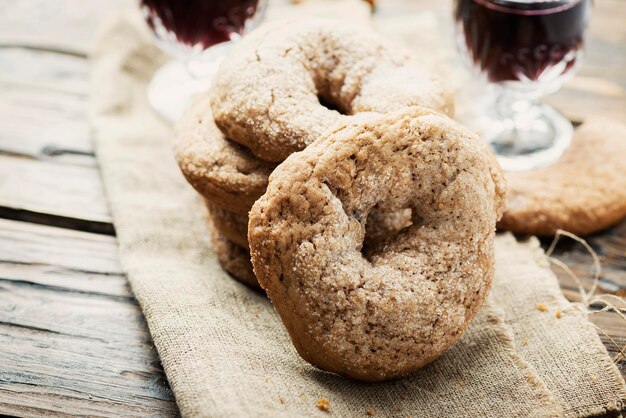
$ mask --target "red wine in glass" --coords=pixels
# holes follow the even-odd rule
[[[566,79],[572,76],[581,62],[586,30],[591,8],[591,0],[454,0],[454,15],[458,46],[472,68],[495,92],[493,103],[481,118],[482,127],[474,126],[494,148],[505,170],[525,171],[554,163],[570,144],[573,131],[571,123],[553,109],[537,102],[538,98],[557,90]]]
[[[546,0],[542,1],[506,0],[462,0],[456,2],[455,17],[464,39],[465,47],[474,67],[491,82],[495,83],[512,81],[550,83],[569,72],[579,62],[584,40],[584,36],[589,10],[589,2],[584,0]]]
[[[148,99],[153,108],[166,119],[173,122],[179,117],[195,95],[207,89],[220,61],[234,42],[240,39],[244,34],[258,25],[264,13],[267,0],[140,0],[139,3],[146,22],[155,36],[158,45],[164,50],[177,56],[179,60],[171,61],[156,72],[148,88]]]
[[[257,12],[259,5],[259,0],[141,0],[141,6],[147,23],[161,43],[169,50],[176,50],[181,48],[195,52],[201,52],[212,46],[241,37]]]

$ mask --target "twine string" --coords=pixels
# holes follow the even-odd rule
[[[575,282],[582,300],[578,304],[582,306],[585,313],[589,315],[605,312],[613,312],[620,316],[620,318],[626,322],[626,299],[616,295],[606,294],[596,295],[602,270],[600,259],[589,243],[583,239],[569,232],[560,229],[557,230],[554,238],[546,253],[549,261],[564,270],[567,275]],[[553,253],[558,243],[563,236],[571,239],[581,244],[591,256],[593,260],[593,269],[592,284],[589,290],[586,290],[581,279],[566,264],[552,256]],[[626,345],[620,346],[610,335],[597,325],[592,323],[594,327],[612,343],[618,353],[613,359],[614,363],[626,358]],[[600,309],[593,309],[593,306],[601,306]]]

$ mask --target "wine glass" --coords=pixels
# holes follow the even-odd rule
[[[488,87],[490,99],[479,116],[465,122],[478,131],[485,140],[491,144],[503,168],[508,171],[527,171],[555,163],[571,143],[573,132],[572,124],[553,108],[538,102],[542,96],[557,91],[563,83],[574,75],[582,60],[585,33],[591,10],[591,0],[454,0],[454,11],[457,45],[471,68]]]
[[[191,101],[193,96],[209,88],[213,76],[221,60],[236,41],[259,24],[265,12],[267,0],[140,0],[140,6],[145,19],[153,33],[160,48],[176,57],[158,70],[153,77],[148,87],[148,99],[152,107],[168,121],[173,122],[177,120]]]

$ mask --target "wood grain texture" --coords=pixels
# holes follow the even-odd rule
[[[0,215],[6,218],[59,225],[71,228],[112,234],[111,219],[94,155],[87,117],[88,98],[87,93],[88,64],[85,59],[63,54],[35,51],[22,48],[0,48],[0,88],[3,93],[0,97]],[[36,214],[49,215],[43,217]]]
[[[132,295],[117,259],[117,247],[115,238],[64,229],[10,221],[0,220],[0,355],[0,413],[23,415],[44,415],[48,413],[87,415],[134,416],[175,415],[177,410],[141,312]]]
[[[66,157],[69,161],[94,166],[93,149],[87,117],[88,99],[88,62],[84,59],[62,54],[29,50],[21,47],[0,47],[0,88],[2,92],[0,96],[0,147],[4,153],[14,154],[44,159]]]
[[[68,55],[83,57],[87,54],[96,36],[97,23],[111,11],[124,7],[132,7],[137,3],[132,0],[108,0],[104,1],[90,0],[0,0],[0,14],[2,21],[0,28],[0,45],[16,45],[25,46],[33,49],[54,51]]]
[[[54,214],[100,222],[111,222],[108,206],[97,167],[65,164],[43,160],[36,160],[0,155],[0,206],[14,208],[25,209],[36,212]]]
[[[177,416],[177,409],[140,310],[133,297],[117,260],[115,238],[0,219],[0,413],[24,416],[65,415],[118,416]],[[48,19],[51,28],[32,27],[40,22],[30,12],[52,15],[58,12],[59,1],[50,9],[51,2],[35,1],[26,2],[0,1],[0,44],[13,45],[0,50],[0,216],[80,228],[112,232],[111,220],[94,156],[87,117],[88,62],[83,58],[94,31],[93,23],[97,13],[77,25],[71,25],[74,18],[80,19],[106,2],[84,1],[65,2],[76,16],[68,19]],[[20,34],[16,27],[29,30]]]
[[[131,0],[0,0],[0,217],[25,221],[0,220],[0,413],[27,416],[62,415],[133,416],[170,416],[178,413],[140,311],[131,294],[117,258],[115,237],[74,231],[67,228],[113,234],[111,219],[97,166],[87,118],[89,63],[85,60],[99,24],[108,11],[136,4]],[[546,99],[576,122],[598,113],[626,120],[626,10],[624,0],[603,0],[595,3],[589,48],[581,71],[562,90]],[[626,221],[588,239],[603,261],[602,292],[626,295]],[[426,0],[380,0],[377,15],[384,19],[428,9],[450,17],[450,2]],[[591,259],[580,246],[564,240],[555,255],[580,276],[585,287],[591,286]],[[609,335],[601,337],[611,354],[618,354],[611,339],[622,345],[626,343],[626,327],[614,313],[591,314],[591,319]],[[575,281],[559,269],[554,267],[566,296],[573,301],[580,299]],[[626,375],[626,361],[620,361],[621,372]],[[64,228],[36,225],[29,222],[57,225]]]

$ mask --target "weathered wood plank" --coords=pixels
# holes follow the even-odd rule
[[[110,297],[116,299],[134,299],[130,293],[126,277],[121,274],[92,272],[48,264],[41,264],[23,263],[12,261],[0,261],[0,283],[9,281],[26,286],[31,286],[58,292],[72,292],[82,294],[86,297],[95,296]]]
[[[0,153],[18,154],[38,158],[64,158],[71,162],[94,166],[93,149],[87,117],[88,97],[88,62],[84,59],[53,53],[45,53],[18,48],[0,48],[0,128]]]
[[[44,227],[27,223],[0,220],[0,278],[5,281],[27,282],[37,286],[48,286],[67,291],[100,293],[114,297],[131,298],[130,292],[117,257],[117,247],[115,238],[91,234],[87,234],[59,228]]]
[[[59,92],[85,98],[87,98],[89,63],[85,58],[51,52],[30,49],[18,46],[10,47],[0,47],[0,80],[8,84]]]
[[[163,376],[157,377],[158,367],[151,365],[149,359],[133,359],[134,365],[129,367],[129,361],[119,357],[120,349],[101,349],[106,343],[82,338],[46,333],[44,339],[41,332],[26,328],[8,327],[0,324],[0,338],[3,342],[3,353],[2,376],[0,380],[0,413],[19,413],[23,407],[36,408],[41,411],[34,415],[47,415],[53,413],[68,415],[123,416],[171,416],[176,414],[176,408]]]
[[[88,63],[84,59],[56,53],[45,53],[17,48],[0,48],[0,156],[0,215],[6,218],[38,222],[103,233],[113,233],[110,217],[96,163],[87,118],[87,93]]]
[[[0,48],[0,87],[3,93],[0,97],[0,217],[44,223],[97,232],[112,233],[111,220],[94,156],[87,118],[87,93],[88,63],[83,59],[56,53],[45,53],[17,48]]]
[[[20,209],[36,212],[69,217],[104,223],[111,223],[111,218],[99,171],[97,167],[66,164],[0,155],[0,206],[9,208]]]
[[[1,221],[0,226],[0,336],[3,356],[0,365],[0,413],[35,416],[73,414],[118,416],[175,415],[177,411],[141,314],[131,295],[118,263],[114,238],[6,221]],[[0,1],[0,45],[24,45],[28,48],[1,48],[0,56],[0,152],[5,154],[0,162],[0,200],[6,209],[68,215],[91,220],[110,221],[95,163],[86,115],[87,63],[77,57],[85,54],[94,32],[94,20],[103,15],[102,9],[114,7],[113,2],[79,1],[50,2],[48,1]],[[63,54],[40,52],[48,48]],[[63,19],[55,19],[60,10]],[[32,159],[5,156],[18,155]]]
[[[18,222],[0,220],[0,346],[3,350],[0,365],[0,413],[24,415],[66,414],[120,416],[175,415],[176,409],[140,309],[134,301],[119,265],[115,238]]]
[[[0,0],[0,44],[7,45],[24,45],[41,49],[48,49],[74,55],[83,56],[88,52],[95,37],[98,22],[112,11],[125,7],[132,7],[137,4],[131,0],[109,0],[105,1],[91,0]]]

